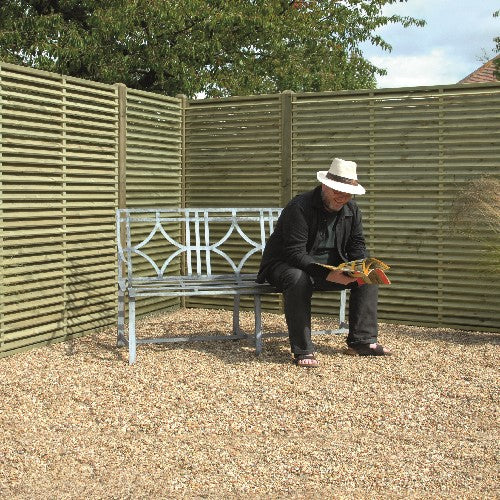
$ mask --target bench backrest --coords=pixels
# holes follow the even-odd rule
[[[281,212],[282,208],[191,208],[187,209],[150,208],[146,209],[117,209],[116,214],[116,223],[118,254],[118,269],[120,285],[124,279],[165,279],[167,275],[210,276],[221,274],[242,274],[245,265],[254,254],[261,254]]]

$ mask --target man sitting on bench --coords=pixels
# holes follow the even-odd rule
[[[283,293],[285,315],[294,362],[299,366],[316,367],[319,363],[314,354],[314,346],[311,340],[311,299],[313,291],[324,291],[350,289],[349,314],[349,333],[347,337],[347,353],[352,355],[373,356],[390,355],[391,351],[377,343],[378,330],[377,319],[378,285],[358,285],[355,278],[348,277],[341,271],[332,271],[317,264],[339,265],[343,262],[367,258],[367,254],[361,219],[361,213],[355,201],[351,199],[353,194],[364,195],[365,189],[357,182],[356,163],[336,158],[332,161],[329,171],[317,171],[317,179],[322,183],[311,191],[298,195],[286,205],[264,250],[257,281],[261,283],[267,281]]]

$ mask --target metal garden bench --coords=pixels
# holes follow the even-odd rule
[[[276,208],[197,208],[181,209],[117,209],[116,222],[118,253],[118,347],[128,345],[130,365],[135,362],[137,344],[204,340],[231,340],[249,338],[240,328],[240,297],[244,295],[253,296],[255,317],[254,333],[256,353],[262,352],[261,295],[278,292],[270,285],[255,283],[257,267],[267,239],[272,231],[282,209]],[[233,333],[226,335],[150,338],[137,339],[135,325],[136,300],[140,297],[167,297],[218,296],[233,296]],[[316,333],[346,333],[345,312],[346,292],[342,290],[339,315],[340,328]],[[129,314],[128,340],[125,336],[125,301],[127,297]],[[270,336],[287,334],[265,334]]]

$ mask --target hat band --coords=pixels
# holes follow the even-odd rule
[[[332,174],[329,172],[327,172],[326,177],[331,180],[338,182],[355,186],[358,186],[358,181],[354,179],[344,178],[346,177],[339,176]]]

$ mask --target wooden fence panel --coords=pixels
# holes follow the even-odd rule
[[[179,208],[182,204],[182,165],[181,158],[183,114],[182,99],[169,97],[135,90],[126,89],[126,208]],[[143,299],[137,303],[137,314],[141,315],[158,312],[168,308],[178,307],[180,303],[179,298],[158,298]],[[147,245],[148,253],[155,259],[160,259],[163,245],[162,238],[157,238]],[[178,223],[176,228],[170,228],[171,234],[180,239],[181,227]],[[181,265],[180,261],[169,268],[171,273],[179,274]],[[145,239],[152,228],[145,227],[142,235]],[[150,264],[144,259],[140,265],[146,270]]]
[[[482,280],[465,280],[463,274],[472,261],[486,262],[489,256],[483,248],[450,230],[450,207],[459,189],[483,175],[498,174],[500,151],[498,126],[500,90],[498,85],[484,86],[457,85],[446,87],[296,95],[294,99],[293,124],[293,167],[294,193],[315,186],[315,171],[327,168],[332,157],[339,157],[358,161],[360,182],[367,188],[367,194],[356,198],[363,210],[365,231],[372,254],[381,258],[393,266],[390,272],[393,283],[391,287],[381,287],[379,313],[380,320],[414,324],[490,330],[498,328],[500,323],[499,298],[500,287],[498,276],[489,276],[487,288]],[[314,311],[325,314],[331,309],[328,294],[316,297]]]
[[[2,314],[0,354],[5,354],[73,337],[111,324],[115,318],[115,257],[113,208],[116,204],[117,182],[117,97],[115,88],[90,82],[2,63],[0,67],[1,176],[2,230]]]
[[[186,207],[279,207],[281,203],[281,168],[282,148],[280,95],[267,96],[197,100],[190,100],[186,110],[186,162],[185,171]],[[217,297],[196,297],[185,301],[189,306],[212,307],[230,306],[231,299]],[[277,299],[266,297],[266,307],[277,309]],[[229,254],[238,252],[239,241],[227,242],[234,245],[234,250],[228,249]],[[241,301],[243,306],[252,307],[253,300],[245,298]],[[250,234],[254,236],[251,228],[247,228]],[[256,270],[257,262],[252,270]],[[221,235],[214,234],[214,238]]]
[[[457,193],[482,175],[494,175],[498,178],[500,171],[500,87],[474,86],[466,85],[462,88],[444,89],[442,97],[442,137],[440,145],[440,205],[438,213],[443,227],[439,240],[439,309],[438,324],[470,329],[500,330],[500,275],[491,272],[491,268],[498,265],[486,247],[497,247],[496,257],[500,246],[499,233],[494,233],[483,224],[477,224],[476,233],[488,246],[481,245],[479,241],[472,241],[449,229],[448,222],[450,209]],[[499,193],[496,198],[489,202],[498,209]]]

